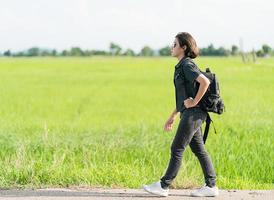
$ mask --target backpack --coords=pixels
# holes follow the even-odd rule
[[[209,112],[217,113],[218,114],[222,114],[225,110],[225,106],[223,101],[220,96],[220,91],[218,79],[217,80],[216,74],[212,73],[208,67],[205,72],[202,71],[198,68],[201,73],[209,79],[210,83],[210,84],[207,90],[202,98],[199,102],[198,104],[201,109],[207,112],[206,125],[203,137],[204,144],[205,144],[210,126],[211,122],[214,123],[210,117]],[[185,59],[187,60],[182,64],[184,64],[188,61],[194,64],[196,64],[189,59]],[[217,133],[213,123],[213,125],[215,133],[216,134]],[[200,87],[196,87],[197,89],[196,94],[199,88]],[[182,69],[182,74],[184,74],[183,71]],[[199,85],[196,81],[195,83]]]
[[[202,109],[207,112],[211,112],[219,114],[222,114],[225,108],[223,101],[220,96],[220,91],[218,79],[217,80],[216,74],[212,73],[209,68],[208,69],[207,67],[205,72],[200,72],[210,80],[210,84],[206,92],[200,101],[199,104],[201,108]]]
[[[204,145],[205,143],[207,138],[210,125],[211,121],[212,123],[214,128],[215,134],[217,133],[212,120],[208,112],[212,112],[220,115],[221,114],[225,111],[225,106],[223,101],[221,97],[220,96],[220,91],[218,79],[217,80],[216,74],[212,73],[209,68],[208,69],[207,67],[205,72],[200,72],[207,77],[210,80],[210,84],[206,92],[198,104],[201,108],[203,110],[207,112],[206,125],[203,137]]]

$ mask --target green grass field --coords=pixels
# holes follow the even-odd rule
[[[163,132],[163,125],[175,107],[173,76],[174,67],[177,62],[175,58],[90,57],[92,58],[0,58],[0,188],[27,187],[88,186],[138,188],[142,185],[156,181],[163,175],[168,164],[170,153],[170,146],[178,124],[178,118],[172,132]],[[274,58],[259,59],[256,63],[243,64],[240,58],[209,58],[203,57],[195,60],[201,69],[210,66],[213,71],[217,73],[221,85],[221,91],[226,107],[226,112],[220,116],[211,114],[218,134],[211,129],[206,147],[212,158],[217,174],[217,184],[220,188],[257,189],[274,189],[274,122]],[[181,169],[173,184],[173,188],[187,188],[204,184],[203,175],[198,160],[187,147]]]

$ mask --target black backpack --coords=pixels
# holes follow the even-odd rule
[[[207,67],[205,72],[200,72],[207,77],[210,81],[210,84],[206,92],[200,101],[199,104],[201,108],[202,109],[207,112],[211,112],[219,114],[222,114],[225,108],[223,101],[220,96],[220,91],[218,79],[217,80],[216,74],[212,73],[209,68],[208,69]]]
[[[218,79],[217,80],[216,74],[212,73],[208,67],[205,72],[202,71],[198,68],[203,75],[204,75],[210,80],[210,84],[206,92],[198,104],[202,110],[206,111],[207,112],[206,125],[203,137],[204,145],[205,143],[207,138],[210,125],[211,121],[213,123],[213,121],[212,121],[208,112],[214,112],[212,113],[222,114],[225,110],[224,102],[223,101],[220,96],[220,91]],[[191,59],[186,59],[184,63],[188,61],[195,65],[196,66],[194,62],[193,63]],[[194,82],[196,83],[197,92],[199,88],[198,86],[199,84],[198,82]],[[215,133],[217,133],[214,124],[213,125]]]
[[[207,67],[205,72],[200,72],[207,77],[210,81],[210,84],[206,92],[198,104],[201,108],[203,110],[207,112],[206,125],[203,137],[204,144],[205,143],[207,138],[210,125],[211,121],[213,123],[213,121],[212,121],[208,112],[211,112],[216,113],[220,115],[221,114],[225,111],[225,106],[223,101],[220,96],[220,91],[218,79],[217,80],[216,74],[212,73],[209,68],[208,69]],[[215,133],[217,133],[215,128],[213,124],[214,129]]]

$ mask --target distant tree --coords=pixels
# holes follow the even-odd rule
[[[140,55],[143,56],[153,56],[154,53],[153,49],[152,49],[148,46],[144,46],[141,50]]]
[[[135,56],[135,52],[131,49],[127,48],[129,49],[126,49],[124,53],[123,54],[123,55],[128,56]]]
[[[11,52],[12,51],[8,50],[6,51],[5,51],[3,55],[5,56],[9,56],[7,57],[11,56]]]
[[[84,53],[85,56],[92,56],[93,54],[94,53],[90,50],[85,50]]]
[[[230,51],[224,48],[225,47],[221,47],[219,48],[218,48],[216,52],[218,54],[216,55],[223,56],[229,56],[230,55]]]
[[[61,56],[69,56],[69,51],[65,50],[64,49],[61,53]]]
[[[92,55],[111,55],[111,53],[103,50],[91,50]]]
[[[29,48],[27,51],[27,56],[39,56],[40,54],[40,49],[37,47],[31,47],[33,48]]]
[[[200,55],[203,56],[229,56],[231,53],[232,52],[228,49],[223,48],[225,47],[220,47],[217,49],[212,45],[214,44],[210,44],[209,46],[205,48],[201,48],[200,51]]]
[[[262,47],[262,52],[263,50],[264,55],[270,55],[272,50],[271,47],[266,44],[265,43]]]
[[[51,54],[51,52],[49,50],[45,49],[46,50],[42,50],[40,53],[41,56],[50,56]]]
[[[264,55],[263,49],[262,51],[261,49],[257,51],[256,54],[258,57],[263,57]]]
[[[26,54],[26,52],[22,51],[17,52],[13,53],[13,56],[18,57],[28,56]]]
[[[164,47],[160,49],[159,50],[159,55],[162,56],[170,56],[171,54],[171,50],[169,46],[165,46],[167,47]]]
[[[216,51],[213,44],[210,44],[207,49],[208,55],[216,55]]]
[[[210,44],[209,46],[205,48],[201,48],[200,51],[200,55],[209,56],[216,55],[216,50],[213,45],[214,44]]]
[[[237,46],[236,45],[232,45],[231,52],[232,55],[238,55],[239,54],[239,50]]]
[[[72,47],[70,50],[70,55],[73,56],[84,56],[84,52],[82,51],[80,47]]]
[[[53,49],[51,52],[51,56],[57,56],[57,50]]]
[[[109,46],[111,54],[114,55],[120,55],[122,50],[122,49],[119,45],[114,43],[110,43],[110,48]]]

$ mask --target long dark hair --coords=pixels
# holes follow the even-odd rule
[[[185,32],[180,32],[175,36],[178,40],[179,44],[182,49],[184,45],[185,47],[186,45],[185,55],[191,58],[196,58],[199,54],[199,50],[197,46],[196,42],[192,36],[189,33]]]

